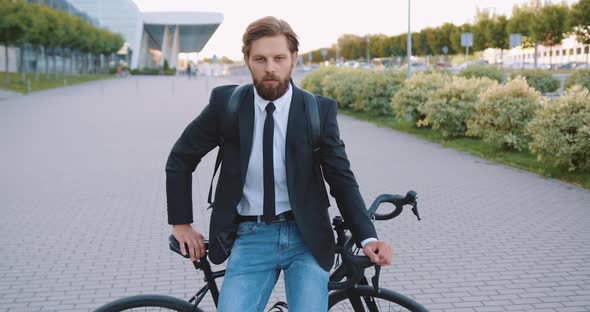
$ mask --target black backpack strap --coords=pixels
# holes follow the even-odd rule
[[[304,95],[307,113],[309,121],[310,132],[311,136],[313,149],[314,153],[319,152],[320,146],[319,147],[320,133],[320,125],[319,110],[316,96],[309,92],[305,90],[301,89]]]
[[[240,102],[248,88],[252,88],[252,84],[246,84],[238,86],[234,89],[226,107],[226,109],[222,117],[221,134],[219,138],[219,148],[214,169],[214,172],[211,180],[209,192],[208,197],[209,208],[213,207],[212,198],[212,191],[214,178],[221,163],[222,162],[224,145],[224,136],[228,136],[236,122],[237,118],[237,112]]]

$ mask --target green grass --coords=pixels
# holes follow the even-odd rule
[[[547,177],[549,177],[590,189],[590,172],[569,172],[566,168],[553,166],[542,163],[537,160],[536,156],[526,151],[520,152],[499,150],[494,146],[476,138],[466,137],[451,139],[443,137],[438,131],[428,128],[417,128],[412,123],[399,121],[392,117],[384,116],[378,116],[357,112],[347,109],[341,109],[340,111],[345,114],[363,120],[368,121],[381,126],[405,132],[444,146],[469,153],[479,157],[517,168],[522,169]]]
[[[64,80],[62,74],[58,75],[58,79],[54,81],[52,73],[49,80],[45,80],[44,73],[39,73],[39,81],[35,81],[34,77],[34,73],[27,73],[26,76],[25,83],[20,82],[20,73],[9,73],[10,83],[7,85],[5,81],[5,73],[0,71],[0,89],[26,94],[27,92],[27,86],[26,79],[30,80],[31,86],[31,92],[61,87],[64,87]],[[73,85],[98,80],[111,78],[115,75],[75,75],[73,76],[66,76],[66,85]]]

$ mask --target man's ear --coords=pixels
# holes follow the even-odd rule
[[[298,55],[298,51],[294,51],[296,52],[293,52],[292,56],[293,60],[292,63],[293,61],[292,67],[295,68],[297,64]]]

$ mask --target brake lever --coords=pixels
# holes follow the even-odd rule
[[[419,222],[420,220],[421,222],[421,219],[419,215],[418,210],[417,204],[415,201],[413,204],[412,202],[413,209],[412,207],[412,211],[417,218]]]
[[[375,274],[371,279],[372,283],[374,288],[377,293],[380,293],[379,284],[379,279],[381,268],[381,266],[379,265],[375,265]]]

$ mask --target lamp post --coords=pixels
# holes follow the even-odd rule
[[[407,79],[409,80],[411,77],[411,48],[412,42],[410,24],[410,0],[408,0],[408,24],[407,45]]]

